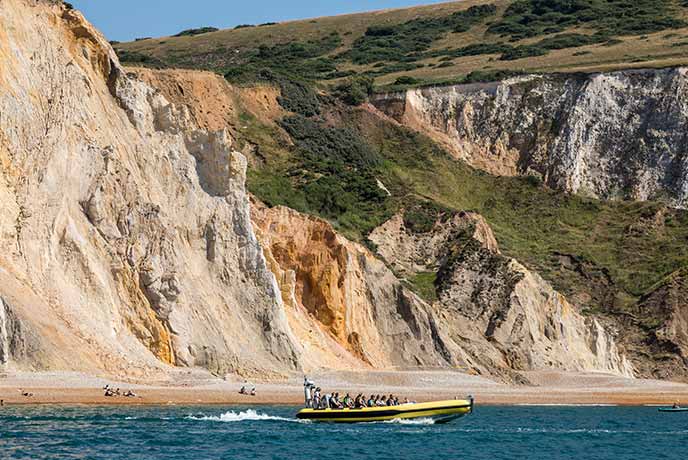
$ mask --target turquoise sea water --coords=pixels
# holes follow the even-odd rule
[[[688,414],[661,414],[653,407],[478,407],[475,414],[446,425],[430,425],[423,421],[337,425],[298,422],[293,418],[296,408],[277,407],[150,407],[134,408],[82,407],[0,407],[0,457],[4,459],[187,459],[191,460],[212,459],[414,459],[594,459],[607,460],[638,459],[688,459]]]

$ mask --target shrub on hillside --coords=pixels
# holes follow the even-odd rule
[[[334,88],[334,95],[347,104],[354,106],[359,105],[367,101],[368,97],[372,94],[374,86],[374,81],[372,78],[365,76],[360,76],[356,77],[350,78]]]
[[[539,41],[531,45],[524,45],[508,49],[501,56],[500,60],[513,60],[528,57],[544,55],[550,50],[554,50],[578,47],[601,43],[610,41],[605,35],[599,34],[588,35],[576,33],[563,33]]]
[[[437,222],[445,222],[453,217],[457,212],[434,202],[426,201],[420,202],[420,201],[410,205],[405,208],[403,218],[405,227],[411,232],[417,234],[429,233]]]
[[[584,26],[592,28],[606,36],[613,36],[648,33],[685,26],[685,22],[673,16],[672,8],[673,0],[517,0],[508,7],[501,20],[492,24],[487,31],[491,33],[510,37],[515,40],[560,32],[571,26]]]
[[[421,82],[421,80],[414,77],[408,76],[400,76],[395,80],[394,85],[415,85]]]
[[[146,67],[159,68],[164,68],[168,66],[162,61],[153,57],[134,51],[130,51],[119,49],[114,49],[121,63],[126,64],[130,64],[141,65]]]
[[[293,116],[284,119],[280,124],[297,144],[309,161],[320,170],[328,170],[332,163],[340,163],[344,166],[356,168],[362,170],[373,168],[381,164],[380,158],[364,140],[352,130],[347,128],[336,128],[324,126],[320,123],[301,116]]]
[[[463,79],[463,83],[478,83],[500,81],[516,76],[523,74],[519,71],[507,70],[495,70],[491,71],[474,71],[470,73]]]
[[[429,49],[435,41],[441,39],[447,32],[464,32],[495,14],[497,10],[494,5],[477,5],[448,16],[438,17],[427,17],[414,19],[401,24],[372,26],[367,29],[363,36],[354,42],[352,49],[342,55],[357,64],[370,64],[382,61],[401,61],[408,58],[417,60],[421,55],[413,56],[414,53],[421,53]]]
[[[531,57],[546,55],[548,52],[548,50],[534,45],[523,45],[511,49],[502,54],[499,60],[516,60]]]
[[[220,29],[213,27],[201,27],[203,28],[188,29],[180,32],[173,37],[194,36],[218,31]]]
[[[280,78],[278,81],[280,88],[281,94],[278,98],[279,104],[287,110],[307,117],[313,116],[320,113],[320,104],[318,96],[310,86],[302,82]]]
[[[297,209],[331,219],[344,230],[356,232],[358,237],[370,231],[388,217],[386,206],[389,195],[378,186],[376,177],[382,164],[380,157],[354,129],[327,126],[320,122],[297,115],[282,120],[281,125],[294,141],[294,148],[291,169],[276,174],[274,180],[264,175],[260,181],[252,180],[253,190],[260,198],[265,197],[276,203],[284,203],[287,198],[293,203],[302,206]],[[279,187],[286,187],[281,177],[290,177],[289,186],[282,194],[278,192]]]
[[[440,60],[449,60],[460,57],[493,54],[502,54],[512,49],[511,45],[500,43],[478,43],[459,48],[447,48],[430,52],[424,54],[424,58],[444,57]]]

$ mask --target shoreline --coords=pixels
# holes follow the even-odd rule
[[[422,402],[464,398],[473,394],[477,405],[496,406],[627,406],[670,405],[677,401],[688,401],[688,384],[653,380],[629,379],[603,374],[551,372],[528,373],[532,385],[508,385],[480,377],[448,371],[381,371],[351,372],[333,371],[311,375],[317,384],[327,391],[356,394],[394,394],[400,397]],[[247,406],[270,405],[299,407],[303,405],[302,375],[278,382],[264,381],[249,382],[239,377],[221,379],[207,375],[197,375],[189,380],[167,382],[163,384],[134,384],[74,373],[20,373],[0,377],[0,399],[4,400],[5,407],[20,406],[98,406],[121,407],[150,406]],[[105,397],[103,387],[107,384],[124,392],[132,389],[138,397]],[[245,385],[249,388],[256,386],[257,396],[239,395],[239,388]],[[22,396],[22,392],[33,393],[31,397]]]

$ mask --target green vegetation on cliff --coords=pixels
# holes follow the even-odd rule
[[[401,209],[406,210],[404,217],[410,230],[421,233],[428,231],[434,222],[461,210],[474,211],[484,216],[492,227],[503,252],[539,272],[565,294],[575,297],[590,312],[624,311],[665,277],[688,264],[688,212],[671,209],[660,203],[644,202],[608,202],[557,192],[543,187],[539,181],[529,177],[496,177],[475,169],[452,158],[429,138],[382,119],[363,109],[338,107],[336,126],[328,126],[319,118],[309,119],[299,116],[284,119],[282,125],[296,145],[250,172],[249,187],[252,193],[271,205],[281,204],[328,219],[347,237],[363,241],[368,233]],[[408,281],[425,294],[427,277]]]

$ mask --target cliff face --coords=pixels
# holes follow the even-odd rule
[[[629,376],[633,376],[633,367],[618,351],[614,338],[598,321],[585,319],[566,300],[538,275],[529,271],[517,261],[501,255],[490,227],[481,216],[470,213],[461,213],[444,222],[439,222],[428,233],[414,234],[407,229],[401,215],[397,216],[373,232],[370,238],[384,257],[396,270],[409,276],[419,272],[437,272],[437,278],[434,283],[437,295],[434,305],[439,321],[462,352],[462,362],[469,368],[483,374],[496,374],[506,379],[521,381],[522,377],[513,371],[556,369],[576,371],[604,371]]]
[[[688,304],[686,300],[688,295],[688,274],[685,269],[671,275],[662,283],[642,298],[629,314],[622,318],[620,326],[622,332],[619,344],[630,358],[637,363],[638,375],[649,378],[683,380],[688,380]]]
[[[274,104],[275,90],[264,88],[243,95],[220,77],[205,73],[139,70],[128,72],[121,68],[108,43],[79,13],[52,1],[4,0],[0,5],[0,366],[7,369],[51,369],[102,372],[127,378],[168,378],[176,368],[202,367],[220,375],[229,372],[266,376],[319,368],[352,369],[403,367],[452,367],[518,381],[520,370],[546,369],[593,370],[630,375],[631,369],[617,353],[612,337],[597,323],[583,320],[548,284],[516,262],[501,255],[489,226],[481,217],[465,213],[421,236],[407,232],[399,215],[371,235],[387,265],[362,246],[340,237],[328,223],[285,208],[268,209],[255,202],[252,211],[245,188],[246,158],[233,148],[233,133],[240,128],[236,98],[250,97],[252,115],[268,121],[282,113]],[[419,272],[438,272],[436,301],[428,302],[414,294],[403,278]]]
[[[678,68],[658,70],[634,70],[592,75],[532,75],[513,78],[497,83],[461,85],[410,90],[405,92],[377,96],[372,102],[381,110],[404,124],[427,134],[444,145],[453,154],[478,168],[500,175],[539,175],[550,187],[605,199],[626,198],[641,200],[662,198],[679,207],[685,207],[688,194],[688,160],[685,125],[688,120],[688,69]]]
[[[455,364],[456,346],[448,340],[443,328],[438,325],[430,307],[402,284],[387,267],[365,248],[338,235],[330,224],[320,219],[303,215],[283,206],[269,209],[256,202],[253,210],[254,220],[269,263],[278,279],[287,308],[290,324],[304,346],[304,360],[311,367],[348,368],[362,365],[377,368],[400,367],[443,367]]]
[[[629,376],[633,375],[633,368],[619,353],[612,337],[597,321],[587,321],[542,279],[513,260],[501,256],[489,225],[478,215],[463,213],[421,235],[412,235],[405,229],[402,216],[396,216],[370,235],[380,253],[396,272],[410,277],[417,271],[438,270],[438,300],[429,304],[417,296],[387,267],[365,248],[336,234],[327,222],[281,207],[269,209],[256,202],[253,207],[254,221],[268,261],[280,284],[290,325],[304,347],[303,359],[307,368],[349,368],[363,365],[377,368],[454,366],[463,370],[513,381],[525,381],[518,371],[561,369],[576,371],[602,371]]]
[[[7,0],[0,4],[0,207],[0,295],[3,299],[0,320],[0,355],[6,365],[32,368],[101,369],[118,375],[151,376],[168,365],[205,367],[217,373],[235,371],[247,373],[298,368],[300,347],[289,330],[275,278],[268,269],[251,225],[248,200],[244,187],[246,162],[242,155],[232,150],[232,136],[218,124],[200,124],[186,106],[174,106],[159,92],[123,71],[106,40],[76,12],[50,2]]]

